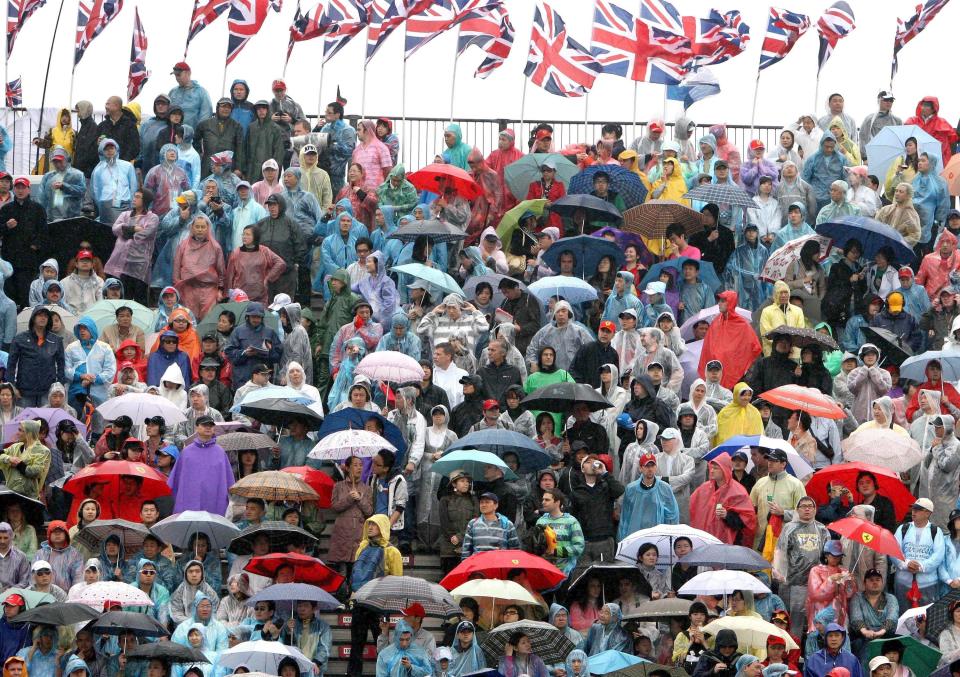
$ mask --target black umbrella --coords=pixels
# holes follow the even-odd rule
[[[547,623],[529,620],[502,624],[480,637],[480,646],[490,662],[497,662],[504,654],[504,649],[509,639],[515,632],[522,631],[530,640],[532,647],[532,652],[538,656],[547,664],[554,664],[564,662],[567,656],[575,647],[568,637],[555,627]]]
[[[24,514],[25,521],[41,530],[45,520],[44,512],[45,508],[41,502],[18,493],[10,489],[4,485],[0,484],[0,513],[5,519],[10,506],[16,504],[20,506]]]
[[[624,669],[612,673],[610,677],[687,677],[686,671],[682,668],[653,663],[647,662],[636,664]]]
[[[549,208],[550,211],[565,217],[573,217],[578,210],[585,210],[587,222],[599,221],[606,222],[616,222],[622,220],[622,214],[613,204],[601,198],[587,194],[568,194],[552,203]]]
[[[466,234],[463,230],[449,223],[431,219],[422,221],[416,221],[401,227],[392,233],[388,239],[398,239],[406,243],[415,241],[421,235],[427,236],[432,242],[452,242],[465,239]]]
[[[568,593],[568,599],[577,599],[584,591],[590,579],[598,578],[603,586],[603,599],[608,602],[620,597],[619,583],[621,579],[627,578],[633,581],[637,591],[649,597],[652,589],[649,583],[643,576],[635,565],[617,561],[598,562],[589,566],[575,579],[571,582]]]
[[[912,349],[903,338],[884,328],[872,327],[863,327],[862,331],[870,343],[875,344],[881,353],[882,364],[899,366],[909,357],[914,354]]]
[[[571,382],[562,382],[549,385],[538,389],[529,394],[521,403],[529,410],[538,410],[554,412],[567,412],[571,410],[575,403],[586,403],[592,412],[612,407],[608,401],[589,385]]]
[[[265,521],[257,525],[249,526],[233,539],[228,548],[228,552],[239,555],[245,555],[252,554],[254,541],[261,535],[266,536],[270,542],[270,552],[287,552],[287,545],[315,544],[318,539],[306,530],[282,521]]]
[[[240,413],[265,424],[276,426],[285,426],[295,419],[300,418],[305,419],[311,429],[317,429],[323,423],[323,417],[315,411],[301,404],[283,398],[267,398],[248,404],[241,404]]]
[[[77,253],[81,242],[85,241],[90,243],[94,253],[103,263],[107,262],[113,250],[116,239],[112,231],[112,224],[107,225],[86,217],[82,216],[50,222],[47,227],[52,256],[57,259],[61,271],[66,271],[68,263]]]
[[[149,615],[143,613],[122,611],[110,611],[87,624],[83,629],[89,631],[94,635],[120,635],[129,633],[139,637],[161,637],[169,634],[168,630]]]
[[[141,644],[126,652],[127,660],[148,660],[157,659],[172,663],[210,663],[202,651],[188,647],[166,640],[157,640],[159,641]]]
[[[828,334],[823,334],[818,331],[802,327],[794,327],[782,325],[766,333],[766,338],[773,339],[776,337],[785,337],[789,338],[793,347],[800,348],[813,347],[830,350],[838,350],[839,347],[835,340]]]
[[[121,541],[121,545],[124,552],[136,552],[142,548],[143,541],[151,533],[142,523],[136,523],[121,519],[112,519],[110,520],[97,520],[82,528],[75,538],[73,545],[81,545],[91,552],[95,552],[99,550],[101,542],[111,536],[117,536]]]
[[[61,626],[85,622],[96,618],[100,615],[98,611],[85,604],[69,602],[45,604],[23,612],[9,622],[16,624],[29,623]]]
[[[765,559],[755,550],[741,546],[726,544],[708,544],[695,549],[679,560],[681,564],[696,566],[706,566],[721,567],[725,569],[748,571],[761,571],[770,567],[770,562]]]
[[[950,607],[955,601],[960,600],[960,590],[956,589],[951,589],[948,593],[937,600],[926,610],[926,635],[930,640],[935,642],[939,641],[939,636],[942,631],[953,623]]]

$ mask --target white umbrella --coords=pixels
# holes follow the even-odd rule
[[[187,510],[164,519],[154,525],[151,530],[165,542],[179,548],[187,548],[192,537],[199,533],[203,533],[209,540],[211,550],[217,550],[228,547],[231,542],[240,532],[239,528],[231,521],[220,515],[212,514],[206,511]]]
[[[932,604],[929,604],[924,606],[911,608],[900,615],[895,634],[900,635],[911,636],[912,632],[906,627],[906,622],[912,618],[922,615],[926,615],[926,612]]]
[[[78,318],[74,313],[64,307],[55,305],[44,305],[49,311],[57,313],[61,319],[65,330],[72,335],[74,327]],[[26,331],[29,327],[29,321],[35,307],[29,307],[23,309],[17,316],[17,333]]]
[[[295,659],[302,673],[313,674],[314,664],[296,647],[288,646],[276,641],[256,640],[241,643],[229,649],[224,650],[220,655],[219,664],[223,667],[234,669],[242,665],[253,671],[263,672],[272,675],[278,675],[278,666],[283,659],[289,657]]]
[[[123,415],[129,416],[135,425],[141,425],[146,419],[157,415],[162,416],[168,426],[186,421],[186,417],[178,407],[163,397],[144,393],[128,393],[118,397],[109,399],[98,407],[98,411],[106,421],[111,421]]]
[[[746,572],[735,570],[717,570],[704,572],[695,576],[682,586],[676,593],[683,595],[728,595],[738,590],[770,594],[771,590],[758,579]]]
[[[760,436],[758,442],[755,446],[765,449],[778,449],[783,451],[787,456],[789,468],[794,476],[801,479],[806,478],[814,473],[812,466],[785,440]],[[721,453],[726,453],[731,456],[735,453],[742,451],[747,454],[747,472],[751,471],[754,466],[750,452],[750,446],[746,445],[735,449],[721,444],[719,449],[713,450],[704,456],[704,460],[711,460]],[[844,451],[844,460],[850,460],[846,456]]]
[[[669,565],[677,559],[673,552],[673,544],[678,537],[685,537],[691,540],[693,549],[710,544],[721,544],[720,540],[711,534],[686,525],[663,525],[639,530],[631,534],[618,544],[616,559],[622,561],[636,564],[638,559],[638,552],[641,546],[647,543],[653,543],[658,547],[659,555],[658,564]]]
[[[117,581],[99,581],[89,585],[76,597],[72,601],[88,605],[96,609],[102,609],[106,603],[115,603],[121,606],[154,606],[152,599],[140,589],[129,584]]]
[[[512,581],[493,579],[473,579],[453,589],[450,593],[454,600],[458,601],[465,597],[473,597],[492,598],[502,601],[538,605],[537,600],[522,586]]]
[[[367,458],[375,456],[382,448],[395,453],[397,449],[383,437],[375,433],[362,429],[348,429],[329,434],[320,440],[308,454],[308,459],[321,460],[341,460],[354,456],[361,458]]]
[[[906,472],[923,461],[923,454],[917,441],[905,435],[900,434],[889,428],[868,429],[853,434],[842,442],[844,460],[849,462],[856,461],[864,462],[884,467],[898,473]]]

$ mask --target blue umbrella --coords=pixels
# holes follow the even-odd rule
[[[895,261],[904,264],[913,261],[915,254],[910,246],[897,231],[890,226],[871,218],[860,216],[844,216],[832,221],[821,223],[815,227],[816,232],[833,240],[833,246],[843,248],[848,240],[855,238],[863,245],[863,255],[871,260],[881,247],[888,246],[893,249]]]
[[[908,357],[900,366],[900,377],[920,383],[928,381],[924,370],[930,362],[936,360],[940,362],[943,371],[942,378],[946,381],[954,382],[960,379],[960,352],[944,351],[927,351],[919,355]]]
[[[442,270],[419,263],[408,263],[401,265],[395,266],[390,269],[394,272],[404,273],[410,276],[427,282],[432,286],[437,288],[446,293],[454,293],[463,295],[463,291],[454,279],[448,274]]]
[[[518,479],[517,475],[495,454],[488,452],[469,449],[462,449],[449,452],[433,463],[430,470],[435,473],[446,475],[455,470],[461,469],[474,478],[483,479],[484,469],[488,466],[493,466],[502,470],[504,474],[504,479],[511,480]]]
[[[586,213],[586,221],[618,222],[622,220],[622,215],[615,205],[601,198],[587,194],[578,194],[572,195],[568,194],[552,203],[549,211],[571,219],[578,210],[583,209]]]
[[[531,438],[519,433],[503,429],[492,429],[472,432],[448,447],[447,451],[453,451],[461,449],[477,449],[493,453],[502,458],[508,452],[516,453],[520,462],[519,472],[524,473],[532,473],[549,466],[551,461],[549,455],[535,442]]]
[[[604,256],[609,256],[614,259],[615,269],[619,269],[626,261],[622,250],[616,242],[604,239],[600,239],[587,235],[579,235],[560,239],[552,245],[547,251],[543,253],[542,262],[556,272],[560,271],[560,255],[565,252],[572,252],[575,258],[573,274],[584,279],[595,274],[600,260]]]
[[[318,441],[327,435],[339,431],[351,429],[362,429],[368,420],[377,419],[383,427],[383,437],[399,450],[394,467],[402,467],[406,456],[407,445],[398,427],[380,414],[375,412],[350,407],[331,413],[326,417],[318,430],[317,437]]]
[[[589,669],[591,674],[596,675],[603,675],[624,669],[640,663],[650,662],[644,659],[612,649],[609,649],[589,657]]]
[[[785,452],[788,460],[786,469],[788,473],[796,477],[806,477],[814,471],[809,465],[787,441],[759,435],[740,435],[729,438],[719,445],[711,450],[702,459],[706,461],[711,460],[722,454],[727,454],[731,456],[742,448],[755,446],[764,449],[779,449]],[[752,461],[748,461],[748,471],[752,466]]]
[[[677,271],[677,279],[682,280],[682,264],[688,260],[693,260],[686,257],[681,257],[658,263],[651,267],[644,276],[637,288],[641,290],[646,287],[648,283],[659,280],[660,274],[662,270],[671,268]],[[710,288],[715,295],[721,288],[721,284],[712,264],[705,261],[699,261],[699,279]]]
[[[869,167],[870,173],[880,177],[882,181],[887,174],[892,163],[899,157],[905,155],[905,144],[907,139],[911,137],[916,138],[918,154],[926,152],[939,159],[943,168],[942,149],[940,142],[917,125],[897,125],[884,127],[866,144],[866,155],[869,159]]]
[[[607,173],[610,177],[610,191],[619,194],[624,201],[626,209],[644,203],[648,191],[636,173],[616,165],[604,165],[594,165],[583,170],[572,178],[568,187],[568,194],[590,194],[593,189],[593,178],[599,172]]]
[[[582,303],[594,300],[598,298],[597,290],[591,285],[580,278],[563,276],[551,276],[538,280],[530,285],[527,290],[545,305],[552,296],[560,296],[575,306]]]
[[[577,166],[560,153],[532,153],[524,156],[508,165],[504,171],[504,179],[510,191],[519,201],[526,198],[530,184],[541,179],[541,167],[546,160],[552,160],[556,171],[555,179],[566,185],[579,170]]]
[[[260,601],[290,601],[294,603],[301,601],[310,601],[317,602],[320,611],[328,611],[336,609],[343,605],[328,592],[314,585],[299,583],[288,583],[284,584],[272,584],[246,601],[246,606],[253,607]]]

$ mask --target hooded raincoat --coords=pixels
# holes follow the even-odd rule
[[[136,216],[132,210],[123,212],[111,228],[117,238],[110,257],[104,267],[106,273],[119,279],[123,275],[148,283],[151,281],[151,264],[159,227],[159,219],[156,212],[150,211]],[[161,169],[161,164],[154,168]]]
[[[609,603],[604,605],[610,614],[610,621],[605,625],[598,620],[592,624],[587,633],[583,646],[583,651],[589,656],[594,656],[608,650],[630,653],[632,646],[632,639],[622,627],[622,612],[619,604]]]
[[[722,409],[717,415],[717,431],[712,442],[713,446],[717,446],[729,438],[740,435],[763,435],[764,426],[759,411],[751,404],[742,407],[739,401],[740,394],[749,387],[745,382],[739,382],[733,386],[733,401]]]
[[[176,498],[174,508],[175,514],[187,510],[205,510],[215,514],[224,515],[229,502],[228,489],[234,484],[235,480],[229,459],[222,447],[218,445],[215,438],[203,443],[199,438],[183,449],[169,477],[168,482]]]
[[[261,239],[260,244],[268,248],[287,262],[287,270],[273,283],[268,285],[268,296],[272,297],[279,293],[286,293],[292,297],[295,293],[297,288],[297,263],[303,261],[307,251],[306,239],[301,229],[290,215],[286,215],[287,207],[286,198],[278,194],[274,199],[278,200],[279,212],[276,219],[268,216],[256,224],[261,229]]]
[[[835,181],[846,179],[845,168],[853,165],[850,161],[835,149],[828,155],[824,150],[825,141],[837,141],[833,134],[827,130],[822,136],[819,143],[819,150],[809,157],[805,157],[801,177],[813,188],[819,206],[826,205],[830,200],[830,186]]]
[[[174,257],[173,278],[176,282],[175,286],[183,299],[185,305],[198,317],[204,317],[219,299],[225,295],[224,279],[225,269],[223,251],[210,232],[201,240],[191,235],[180,244]]]
[[[386,266],[383,254],[378,251],[369,254],[368,261],[372,259],[376,264],[376,275],[367,274],[358,284],[353,286],[353,291],[357,292],[371,304],[373,313],[372,317],[374,321],[386,326],[390,324],[397,306],[397,292],[395,283],[387,274]]]
[[[403,164],[397,164],[389,173],[384,181],[376,189],[379,207],[393,207],[393,217],[398,218],[410,214],[418,202],[418,194],[416,188],[406,178],[406,173]]]
[[[144,187],[152,191],[155,196],[150,208],[160,219],[169,211],[176,208],[176,198],[183,192],[191,188],[186,172],[178,163],[180,154],[177,145],[168,143],[161,147],[159,155],[159,162],[149,171],[144,179]],[[167,155],[174,152],[174,157],[171,161]]]
[[[117,369],[116,358],[109,345],[98,339],[99,331],[95,322],[89,316],[83,316],[77,322],[74,328],[74,334],[78,340],[70,344],[65,350],[65,374],[69,387],[69,393],[72,399],[81,394],[87,395],[96,406],[107,400],[107,387],[113,382]],[[90,338],[86,340],[81,339],[79,331],[82,326],[90,332]],[[82,378],[86,375],[94,376],[93,381],[88,385],[83,385]]]
[[[953,126],[938,114],[940,107],[938,98],[933,96],[926,96],[919,101],[916,108],[916,114],[905,120],[903,125],[916,125],[941,142],[942,155],[941,160],[944,165],[949,162],[952,155],[952,146],[958,142],[958,135]],[[930,103],[933,109],[933,114],[929,117],[923,117],[923,103]]]
[[[81,204],[86,188],[86,180],[82,172],[72,167],[70,162],[71,158],[70,152],[58,145],[53,147],[53,152],[62,151],[66,156],[64,168],[61,172],[51,165],[51,170],[45,174],[41,183],[38,200],[45,209],[48,220],[52,221],[79,216],[81,211]],[[60,184],[60,188],[53,188],[56,183]]]
[[[913,204],[921,219],[921,233],[919,241],[922,245],[931,241],[933,224],[942,224],[946,222],[946,218],[951,206],[951,198],[945,181],[940,175],[941,165],[938,157],[934,154],[920,154],[928,158],[929,164],[927,171],[918,171],[912,183],[913,189]]]
[[[757,517],[748,493],[741,483],[733,479],[731,457],[726,454],[721,454],[707,463],[721,469],[724,479],[722,483],[709,479],[695,490],[690,497],[690,525],[714,535],[724,543],[752,547],[757,525]],[[722,518],[717,515],[717,505],[722,505],[726,515]]]
[[[93,171],[90,183],[90,189],[94,200],[101,212],[101,218],[108,215],[130,207],[134,194],[138,188],[138,181],[134,167],[130,162],[120,159],[119,152],[110,161],[104,156],[104,149],[109,145],[120,148],[113,139],[105,138],[98,145],[99,162]]]
[[[727,301],[727,311],[718,315],[710,325],[703,342],[698,369],[699,375],[704,375],[707,363],[713,360],[719,360],[723,366],[722,385],[727,388],[733,388],[741,379],[755,360],[762,352],[760,343],[749,322],[739,315],[736,310],[739,297],[735,291],[728,290],[720,293],[717,298]]]
[[[444,129],[445,133],[451,133],[454,138],[454,142],[452,146],[445,147],[441,154],[444,162],[455,166],[465,170],[469,170],[468,157],[472,149],[470,145],[462,141],[462,131],[459,125],[455,123],[451,123]]]

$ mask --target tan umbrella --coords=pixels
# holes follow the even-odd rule
[[[317,501],[319,497],[316,491],[294,474],[277,471],[262,471],[246,476],[233,485],[229,490],[230,494],[247,498],[258,498],[270,502],[278,502],[287,501],[296,502]]]

